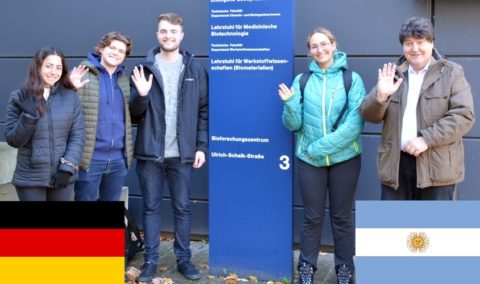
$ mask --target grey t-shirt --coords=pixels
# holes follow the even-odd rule
[[[166,125],[165,146],[164,158],[180,157],[177,138],[177,113],[178,91],[180,75],[184,67],[182,54],[179,56],[178,60],[171,62],[167,62],[160,58],[159,53],[155,57],[155,64],[159,69],[163,79],[165,103],[165,121]]]

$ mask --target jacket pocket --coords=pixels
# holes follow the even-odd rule
[[[463,169],[463,150],[459,148],[462,144],[454,143],[449,145],[438,147],[431,148],[429,152],[429,171],[430,177],[433,182],[443,182],[441,183],[450,182],[455,183],[457,179],[461,176]]]
[[[445,114],[449,109],[449,95],[441,91],[433,92],[433,91],[425,94],[425,104],[421,106],[424,110],[425,115],[424,116],[425,121],[427,124],[427,126],[430,126],[445,116]]]
[[[394,178],[393,177],[392,172],[393,174],[393,168],[395,164],[393,162],[393,156],[391,152],[392,147],[391,143],[381,143],[378,148],[377,167],[379,175],[380,180],[383,182],[388,183],[392,183]]]

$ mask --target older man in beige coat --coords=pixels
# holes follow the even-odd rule
[[[379,123],[383,122],[381,141],[378,150],[377,164],[382,187],[382,200],[452,200],[455,186],[464,179],[464,153],[462,136],[467,133],[474,123],[473,99],[470,87],[466,80],[461,66],[441,57],[434,48],[434,31],[431,22],[424,18],[410,18],[403,23],[399,36],[403,49],[403,56],[394,64],[388,63],[378,70],[378,83],[364,99],[360,109],[361,116],[368,122]]]

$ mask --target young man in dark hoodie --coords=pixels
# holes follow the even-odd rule
[[[177,270],[189,280],[200,279],[200,274],[191,262],[190,239],[191,216],[189,194],[191,187],[192,168],[200,168],[205,162],[208,140],[208,78],[205,68],[188,53],[179,49],[183,36],[183,20],[178,14],[168,13],[158,16],[157,37],[159,46],[151,49],[141,66],[133,68],[132,81],[134,86],[131,90],[130,112],[134,121],[139,121],[134,153],[137,160],[137,171],[143,196],[143,212],[145,252],[144,256],[145,262],[138,280],[147,282],[151,280],[155,274],[159,259],[160,227],[160,208],[162,200],[164,181],[168,183],[174,215],[174,250],[177,260]]]
[[[130,115],[128,105],[130,94],[129,78],[125,71],[125,67],[121,65],[131,51],[132,43],[129,37],[117,32],[110,32],[102,37],[95,48],[95,53],[89,53],[86,60],[82,62],[80,66],[74,68],[70,75],[70,79],[77,89],[77,93],[81,101],[86,131],[86,136],[78,179],[75,185],[75,201],[118,201],[121,195],[123,184],[132,161],[133,151]]]

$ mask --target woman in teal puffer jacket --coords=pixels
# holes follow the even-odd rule
[[[335,36],[326,28],[317,28],[307,37],[307,46],[313,59],[309,68],[312,73],[305,87],[303,96],[300,91],[300,80],[301,74],[296,76],[291,88],[281,83],[279,90],[279,95],[285,105],[282,118],[284,126],[289,130],[297,133],[297,143],[296,148],[297,166],[296,171],[304,207],[304,217],[300,235],[300,257],[299,261],[300,283],[313,283],[313,275],[316,270],[320,243],[320,238],[325,212],[327,193],[329,198],[331,222],[335,247],[335,264],[337,275],[337,283],[352,283],[354,267],[353,263],[354,247],[354,226],[351,212],[361,165],[360,153],[362,149],[360,135],[364,126],[364,122],[357,111],[366,92],[361,77],[352,71],[351,86],[347,96],[342,73],[348,68],[346,53],[338,51]],[[338,125],[335,130],[332,129],[338,119]],[[341,113],[346,103],[346,112]]]

